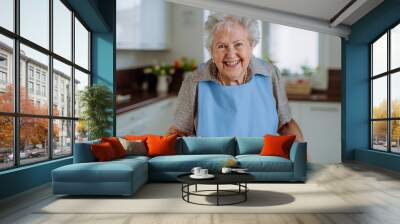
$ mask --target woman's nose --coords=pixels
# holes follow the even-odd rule
[[[236,52],[236,50],[233,45],[229,46],[227,48],[227,54],[235,54]]]

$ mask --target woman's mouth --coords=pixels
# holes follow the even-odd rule
[[[228,67],[229,68],[233,68],[237,66],[240,62],[242,60],[238,59],[236,60],[227,60],[223,61],[224,66]]]

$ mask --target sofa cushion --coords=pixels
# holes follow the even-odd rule
[[[176,140],[178,136],[175,134],[171,134],[173,135],[162,136],[156,135],[148,136],[146,141],[148,149],[148,156],[154,157],[155,156],[171,155],[175,155],[176,153]]]
[[[130,155],[130,156],[126,156],[126,157],[115,160],[112,162],[125,162],[129,163],[133,161],[133,163],[135,163],[134,161],[136,160],[146,162],[151,158],[146,156]]]
[[[84,142],[75,143],[74,151],[73,156],[73,162],[76,163],[94,162],[97,160],[96,159],[92,151],[91,150],[91,145],[94,144],[98,144],[101,142],[98,138],[98,140],[96,140]]]
[[[267,135],[265,136],[264,137],[264,144],[262,149],[260,153],[260,155],[265,156],[278,156],[283,157],[287,159],[290,159],[290,149],[296,137],[295,135],[285,135],[279,136],[271,135]]]
[[[177,147],[177,154],[193,155],[206,154],[218,154],[235,155],[235,139],[232,137],[183,137],[178,140]]]
[[[237,137],[236,140],[237,143],[236,148],[236,155],[253,154],[259,154],[263,146],[264,142],[264,141],[263,137]]]
[[[202,167],[208,169],[212,172],[218,171],[226,164],[229,159],[236,159],[230,155],[225,155],[207,154],[205,155],[184,155],[164,156],[154,157],[149,160],[149,169],[151,172],[158,171],[168,172],[172,171],[177,172],[191,172],[192,167]]]
[[[249,155],[239,155],[235,157],[238,161],[241,168],[247,168],[249,172],[292,172],[293,170],[293,165],[292,161],[289,160],[282,157],[272,156]]]
[[[126,155],[139,155],[143,156],[147,155],[147,151],[146,144],[144,141],[138,140],[128,140],[123,138],[119,138],[120,141],[123,146],[125,151],[126,151]]]
[[[112,147],[114,151],[117,158],[121,158],[126,156],[126,152],[123,146],[117,137],[104,137],[100,139],[102,140],[100,141],[104,142],[108,142]]]
[[[53,181],[62,182],[132,182],[132,176],[137,172],[147,172],[147,164],[145,161],[138,159],[122,159],[113,161],[103,162],[79,163],[67,165],[56,169],[52,171]]]
[[[97,144],[93,144],[91,145],[91,149],[96,159],[96,160],[101,162],[113,160],[117,158],[119,158],[118,157],[115,152],[115,151],[110,143],[106,142],[104,142]]]

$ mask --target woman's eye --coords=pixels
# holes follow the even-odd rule
[[[240,47],[244,45],[241,43],[237,43],[236,42],[235,47]]]
[[[224,45],[217,45],[217,48],[220,49],[224,48]]]

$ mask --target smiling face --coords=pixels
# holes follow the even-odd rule
[[[233,23],[228,26],[222,26],[218,28],[214,33],[211,52],[214,61],[218,69],[221,81],[227,85],[243,84],[244,80],[248,67],[252,53],[253,48],[250,43],[248,37],[248,31],[244,27],[237,23]]]

